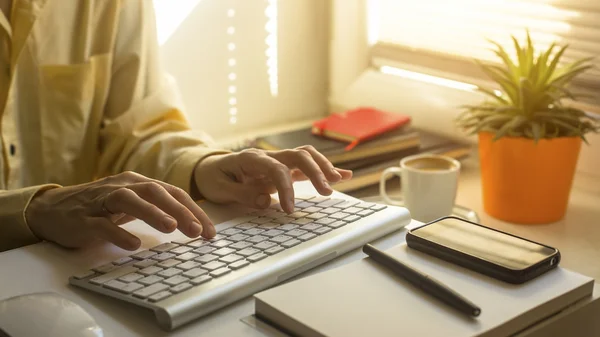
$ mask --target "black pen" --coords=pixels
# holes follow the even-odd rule
[[[363,245],[363,252],[375,261],[410,282],[410,283],[458,310],[468,315],[477,316],[481,313],[481,309],[477,306],[454,291],[433,278],[414,269],[404,264],[397,259],[386,253],[376,248],[369,244]]]

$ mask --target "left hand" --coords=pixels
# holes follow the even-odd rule
[[[333,191],[330,184],[350,179],[352,175],[351,171],[335,168],[327,158],[311,146],[304,146],[292,150],[266,151],[255,149],[244,150],[238,153],[223,154],[210,156],[199,162],[194,172],[194,179],[199,193],[208,200],[219,203],[228,203],[237,202],[255,208],[267,208],[271,202],[271,194],[278,192],[280,203],[284,211],[290,213],[294,211],[295,200],[293,186],[293,182],[310,179],[312,183],[321,195],[330,195]]]

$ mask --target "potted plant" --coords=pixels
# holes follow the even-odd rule
[[[512,37],[516,53],[515,63],[499,43],[489,41],[495,46],[494,51],[502,62],[502,66],[478,62],[487,75],[497,84],[500,90],[479,88],[488,98],[477,106],[465,106],[457,121],[458,126],[472,134],[477,134],[482,184],[484,210],[493,217],[506,221],[525,224],[548,223],[560,220],[565,214],[582,141],[587,133],[600,131],[597,121],[583,111],[564,104],[566,99],[574,101],[580,98],[569,91],[569,85],[575,77],[592,67],[589,63],[590,59],[584,59],[562,66],[559,62],[567,46],[559,47],[554,43],[536,55],[530,36],[527,31],[527,42],[521,47],[516,38]]]

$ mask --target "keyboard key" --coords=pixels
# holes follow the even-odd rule
[[[307,224],[312,223],[313,221],[312,219],[304,218],[300,218],[302,219],[297,219],[293,221],[292,220],[292,224],[304,225]]]
[[[268,217],[261,217],[254,219],[249,222],[259,225],[272,221],[272,218]]]
[[[268,222],[270,223],[266,223],[261,225],[260,224],[258,228],[265,229],[273,229],[278,227],[282,225],[281,224],[273,222]]]
[[[189,289],[192,287],[192,284],[188,283],[183,283],[171,288],[170,291],[174,293],[180,293]]]
[[[233,228],[229,228],[219,232],[222,234],[229,235],[233,235],[241,233],[243,230],[241,229]]]
[[[293,213],[288,215],[288,217],[296,219],[304,217],[308,215],[309,213],[301,211],[297,211]]]
[[[264,251],[265,253],[269,255],[273,255],[278,253],[284,250],[284,248],[280,246],[277,246],[270,248]]]
[[[157,253],[152,251],[146,250],[143,251],[141,251],[133,255],[130,256],[134,258],[135,259],[142,260],[147,259],[157,254]]]
[[[380,204],[376,204],[369,209],[371,209],[375,211],[380,211],[388,207],[385,205]]]
[[[286,231],[291,230],[298,228],[299,228],[299,225],[298,225],[291,223],[290,224],[286,224],[279,227],[278,226],[278,230]]]
[[[332,207],[328,207],[330,208],[326,208],[320,211],[321,213],[328,214],[332,214],[336,213],[340,211],[339,209]]]
[[[169,288],[169,286],[165,284],[160,283],[156,283],[154,284],[134,292],[133,296],[140,298],[147,298],[147,297],[159,292],[163,291]]]
[[[239,225],[238,225],[234,228],[240,229],[244,229],[242,230],[249,229],[259,226],[257,224],[251,223],[244,223]]]
[[[123,257],[115,261],[113,261],[113,264],[120,266],[127,263],[132,261],[133,260],[132,258],[127,256],[128,257]]]
[[[316,196],[308,200],[313,203],[321,203],[325,201],[330,200],[330,198],[328,197],[320,196]]]
[[[188,261],[186,262],[185,262],[176,266],[176,268],[181,269],[185,271],[195,268],[200,267],[201,265],[201,263],[193,261]]]
[[[211,280],[213,278],[209,275],[202,275],[204,276],[200,276],[189,281],[194,285],[199,285]]]
[[[324,226],[321,227],[313,232],[314,233],[318,234],[319,235],[324,234],[332,230],[331,228]]]
[[[172,243],[180,245],[188,245],[188,244],[198,240],[202,238],[195,238],[183,237],[183,238],[176,240],[171,241]]]
[[[284,233],[284,231],[277,229],[271,229],[261,234],[261,235],[269,237],[274,237],[280,235]]]
[[[250,237],[249,235],[241,234],[236,234],[229,237],[228,238],[229,241],[237,242],[242,241]]]
[[[210,272],[210,275],[214,277],[218,277],[226,274],[230,272],[231,270],[230,268],[224,267]]]
[[[89,282],[93,284],[100,285],[105,283],[111,280],[116,279],[127,274],[138,271],[138,268],[136,268],[132,266],[126,266],[122,267],[116,267],[118,268],[109,272],[98,276],[91,279],[90,280]]]
[[[249,242],[245,241],[239,241],[241,242],[236,242],[236,243],[229,246],[229,248],[235,249],[238,250],[246,248],[252,246],[253,244]]]
[[[164,283],[169,285],[171,286],[175,286],[181,283],[189,281],[187,280],[189,279],[185,277],[180,275],[176,275],[176,276],[171,277],[163,281]]]
[[[264,241],[258,244],[253,246],[253,248],[261,250],[265,250],[277,245],[276,243],[268,241]]]
[[[152,248],[150,248],[150,250],[161,253],[169,251],[177,247],[179,247],[179,245],[174,243],[168,242],[156,246]]]
[[[337,221],[335,222],[330,224],[327,226],[335,229],[336,229],[345,225],[346,225],[346,222],[342,221]]]
[[[309,232],[306,231],[301,229],[297,229],[290,231],[286,232],[286,235],[292,237],[297,237],[305,234]],[[273,238],[271,241],[275,241]]]
[[[213,247],[220,248],[225,247],[231,244],[233,244],[233,242],[228,240],[221,240],[216,242],[211,245]]]
[[[374,203],[362,202],[354,206],[359,208],[363,208],[367,209],[372,207],[376,205]]]
[[[278,235],[280,236],[275,237],[269,240],[276,243],[282,243],[291,239],[293,238],[291,236],[283,235]],[[293,231],[295,231],[294,229]]]
[[[338,212],[340,213],[336,213],[329,215],[329,218],[336,220],[341,220],[351,215],[351,214],[346,213],[342,212]]]
[[[162,261],[170,259],[175,257],[175,254],[169,253],[162,253],[155,255],[151,258],[158,261]]]
[[[81,273],[78,274],[72,277],[76,278],[74,279],[80,280],[91,276],[96,275],[96,274],[97,273],[92,270],[88,270],[88,271]]]
[[[225,247],[213,252],[212,254],[220,257],[228,255],[235,252],[235,250],[228,247]]]
[[[325,217],[327,217],[327,214],[323,213],[312,213],[307,216],[306,219],[311,219],[316,220]]]
[[[203,263],[207,263],[212,261],[218,259],[218,256],[211,254],[206,254],[196,258],[196,260],[195,261]]]
[[[313,207],[314,205],[313,203],[305,202],[299,202],[301,203],[296,203],[295,207],[301,209],[310,208],[308,207]]]
[[[204,240],[212,243],[228,238],[226,237],[228,236],[221,233],[217,233],[213,238],[209,239],[204,239]]]
[[[207,254],[211,253],[211,252],[216,250],[217,248],[206,245],[207,246],[203,246],[194,250],[193,252],[199,254]]]
[[[317,207],[313,206],[312,207],[304,208],[302,211],[306,213],[315,213],[320,212],[322,208],[321,207]]]
[[[198,257],[200,255],[195,253],[190,252],[186,252],[188,253],[185,253],[175,257],[177,260],[186,261],[192,260]]]
[[[246,241],[253,243],[259,243],[263,241],[268,239],[269,238],[261,235],[256,235],[247,239]]]
[[[313,224],[308,224],[300,227],[301,230],[312,231],[313,231],[323,226],[319,225],[321,224],[311,223]]]
[[[128,284],[117,280],[112,280],[110,281],[109,281],[104,284],[103,283],[103,287],[113,290],[117,290],[123,288]]]
[[[173,268],[168,268],[170,269],[166,269],[158,273],[157,274],[157,275],[162,277],[169,278],[173,276],[177,275],[183,272],[181,269]]]
[[[374,213],[375,211],[369,209],[365,209],[365,210],[359,212],[356,214],[363,217],[368,216]]]
[[[189,278],[194,278],[207,274],[208,272],[207,270],[199,268],[193,268],[183,273],[182,275]]]
[[[167,291],[162,291],[153,295],[148,298],[151,302],[157,302],[167,298],[171,296],[172,294],[171,292]]]
[[[290,223],[295,220],[295,218],[286,216],[287,217],[281,217],[273,220],[274,223],[281,224],[285,224]]]
[[[219,261],[227,263],[227,264],[235,262],[239,260],[243,259],[243,257],[239,255],[234,254],[230,254],[219,259]]]
[[[295,196],[296,199],[305,201],[308,200],[309,200],[315,197],[314,195],[303,195],[299,196]]]
[[[227,265],[226,264],[222,262],[216,261],[212,261],[214,262],[211,262],[202,266],[202,268],[207,270],[212,271],[223,267]]]
[[[158,263],[158,261],[151,259],[145,259],[147,260],[142,260],[137,262],[133,264],[134,267],[143,268],[145,268],[154,265]]]
[[[356,215],[351,215],[343,219],[343,221],[349,223],[349,222],[353,222],[360,219],[360,217]]]
[[[351,207],[344,209],[344,213],[353,214],[355,214],[363,210],[362,208],[354,207]]]
[[[328,218],[322,218],[315,221],[316,224],[325,225],[327,225],[336,221],[337,220],[332,218],[326,217]]]
[[[140,289],[144,287],[143,285],[138,283],[132,282],[133,283],[129,283],[124,287],[123,288],[116,290],[118,291],[125,294],[129,294]]]
[[[146,276],[155,274],[163,270],[163,269],[156,266],[152,266],[144,268],[140,270],[139,269],[139,273]]]
[[[144,277],[144,275],[137,273],[131,273],[118,278],[119,282],[120,281],[127,283],[138,281],[140,279]]]
[[[335,205],[333,207],[343,209],[354,206],[360,203],[360,201],[356,200],[347,200],[343,202]]]
[[[260,252],[260,250],[252,248],[247,248],[237,252],[237,254],[242,255],[240,256],[245,256],[245,257],[253,255]]]
[[[235,262],[229,265],[229,269],[230,268],[234,270],[237,270],[249,265],[250,264],[248,261],[244,260],[240,260],[240,261]]]
[[[299,240],[303,241],[307,241],[316,237],[317,237],[317,234],[312,233],[308,233],[298,237]]]
[[[191,247],[185,246],[181,246],[171,250],[170,252],[177,255],[186,253],[194,249]]]
[[[282,217],[287,216],[287,213],[279,210],[278,211],[272,212],[266,215],[265,214],[265,218],[269,218],[269,222],[270,221],[273,219],[281,218]],[[254,222],[253,220],[252,222]]]
[[[207,247],[208,246],[212,243],[203,239],[199,239],[197,240],[196,240],[187,244],[186,245],[193,248]]]
[[[244,233],[244,234],[253,236],[256,235],[257,235],[267,230],[263,229],[257,228],[251,228],[253,229],[246,230]]]
[[[94,271],[101,273],[108,273],[115,270],[119,268],[120,267],[110,263],[97,267],[93,268]]]
[[[317,204],[316,206],[319,207],[325,208],[333,206],[340,203],[344,202],[344,200],[340,199],[330,199],[325,201],[324,201]]]
[[[286,248],[290,248],[300,243],[301,243],[301,241],[296,239],[292,239],[292,240],[287,241],[282,244],[281,245]]]
[[[256,217],[260,217],[275,211],[277,210],[270,208],[266,208],[268,209],[257,210],[250,213],[248,214]]]
[[[255,262],[263,259],[269,256],[261,252],[248,257],[247,260],[251,262]]]
[[[177,265],[181,263],[181,261],[174,259],[170,259],[161,262],[156,265],[158,267],[165,268],[169,268]]]
[[[137,282],[147,286],[150,285],[154,284],[163,280],[164,278],[155,275],[152,275],[148,276],[138,280]]]

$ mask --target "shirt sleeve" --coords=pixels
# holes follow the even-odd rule
[[[193,170],[199,161],[209,155],[228,152],[214,149],[210,147],[211,140],[205,133],[191,130],[183,110],[175,82],[166,75],[160,64],[154,11],[151,1],[141,0],[124,1],[120,11],[114,47],[112,72],[109,92],[104,113],[103,127],[100,132],[100,149],[99,176],[111,175],[130,170],[179,187],[190,193]]]
[[[13,190],[0,190],[0,252],[35,243],[40,241],[30,230],[25,217],[25,211],[31,200],[36,194],[42,191],[60,186],[52,184],[36,186]]]

